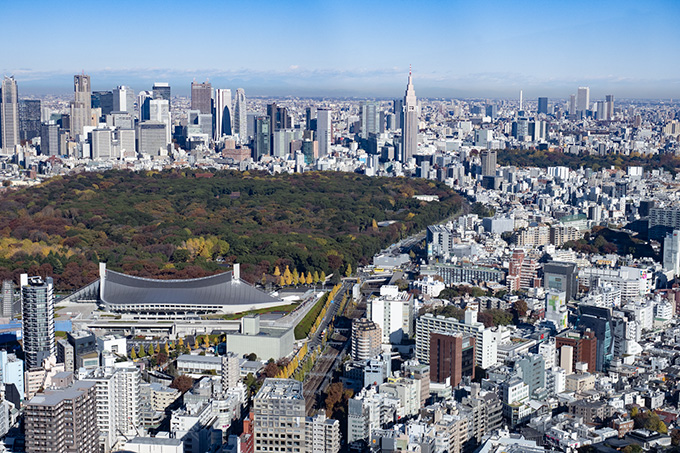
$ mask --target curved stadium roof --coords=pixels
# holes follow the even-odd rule
[[[255,305],[277,303],[279,300],[241,280],[232,278],[232,272],[227,272],[206,277],[193,279],[173,280],[162,280],[136,277],[106,269],[104,283],[100,296],[101,300],[106,304],[119,306],[130,305],[195,305],[197,309],[204,305],[241,306],[247,307]]]

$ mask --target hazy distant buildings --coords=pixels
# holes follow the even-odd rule
[[[212,88],[209,82],[200,83],[192,82],[191,87],[191,110],[197,110],[204,114],[212,114]]]
[[[538,100],[538,104],[537,113],[540,114],[548,114],[548,98],[546,97],[539,97]]]
[[[605,108],[606,112],[605,117],[606,120],[612,120],[614,116],[614,96],[612,95],[606,95],[605,100]]]
[[[586,111],[589,110],[590,102],[590,96],[589,87],[579,87],[578,89],[576,103],[576,110],[579,112],[583,112],[584,117]]]
[[[53,280],[49,277],[44,280],[39,276],[30,277],[26,274],[22,274],[20,279],[23,320],[23,335],[26,369],[41,366],[44,359],[56,354],[55,340],[54,311]]]
[[[13,154],[15,145],[19,144],[20,140],[19,129],[18,94],[18,90],[16,80],[12,77],[5,76],[0,87],[0,147],[4,154]]]
[[[91,105],[92,101],[91,94],[90,75],[81,74],[74,76],[74,100],[70,108],[70,127],[71,137],[74,138],[78,135],[83,135],[84,127],[91,125]]]
[[[402,162],[407,162],[417,151],[419,125],[417,100],[412,81],[412,74],[409,72],[408,82],[405,94],[404,100],[402,134]]]

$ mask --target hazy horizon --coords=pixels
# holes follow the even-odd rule
[[[62,3],[40,1],[3,4],[4,35],[19,37],[5,47],[0,72],[17,77],[21,94],[59,94],[72,92],[72,76],[83,71],[91,76],[93,90],[111,89],[122,84],[137,90],[150,89],[154,81],[170,82],[176,94],[188,94],[191,80],[210,80],[215,88],[243,88],[252,96],[334,96],[391,98],[403,96],[410,63],[413,67],[415,93],[420,97],[487,98],[516,98],[521,88],[527,100],[542,96],[565,99],[580,86],[590,86],[592,100],[603,99],[607,93],[619,98],[658,99],[680,98],[680,61],[672,56],[680,44],[677,27],[680,17],[680,2],[670,0],[589,2],[580,0],[565,3],[492,0],[480,3],[430,0],[418,3],[402,1],[311,3],[301,1],[228,4],[214,0],[191,5],[177,0],[140,2],[121,0],[115,6],[77,1]],[[54,30],[68,29],[66,35]]]

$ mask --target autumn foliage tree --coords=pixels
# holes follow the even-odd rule
[[[170,385],[170,387],[178,390],[182,393],[186,392],[192,388],[194,380],[190,376],[184,375],[180,375],[174,379]]]

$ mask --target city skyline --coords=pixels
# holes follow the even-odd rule
[[[414,81],[421,97],[515,98],[521,88],[527,100],[541,96],[567,98],[579,86],[590,86],[594,97],[612,92],[617,98],[680,98],[679,63],[667,56],[680,42],[674,26],[680,16],[680,4],[661,0],[644,4],[607,1],[596,5],[584,2],[571,2],[567,5],[546,5],[532,1],[509,4],[497,1],[480,5],[431,1],[424,5],[376,2],[370,4],[308,5],[296,1],[291,4],[225,5],[210,1],[203,7],[209,17],[230,17],[227,28],[207,26],[195,34],[172,32],[181,25],[186,12],[179,2],[134,4],[124,1],[115,9],[75,2],[64,6],[40,2],[37,9],[20,4],[4,5],[8,34],[22,34],[22,39],[7,49],[0,72],[15,75],[24,94],[68,93],[71,75],[83,71],[92,76],[94,90],[125,84],[136,90],[146,89],[156,81],[166,81],[177,88],[176,94],[187,94],[191,80],[210,80],[215,87],[244,88],[253,95],[393,97],[402,91],[409,64],[414,67]],[[136,32],[118,35],[116,40],[96,39],[82,40],[78,53],[55,52],[53,25],[78,21],[81,34],[95,36],[124,24]],[[30,17],[34,33],[22,33],[26,17]],[[399,31],[397,24],[409,18],[409,31]],[[264,45],[273,42],[282,42],[279,46]],[[289,40],[275,41],[288,34]]]

